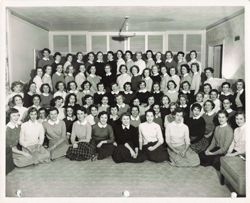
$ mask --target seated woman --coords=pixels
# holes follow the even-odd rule
[[[190,84],[192,83],[192,78],[190,74],[190,68],[188,64],[182,64],[180,67],[181,76],[181,80],[180,82],[181,84],[186,81]]]
[[[222,92],[221,90],[219,98],[222,103],[224,99],[227,98],[229,98],[232,102],[233,100],[233,96],[230,89],[231,87],[230,83],[228,82],[223,82],[221,86]]]
[[[179,107],[183,110],[184,116],[183,114],[184,122],[185,123],[187,123],[190,117],[189,116],[190,110],[190,106],[188,105],[189,103],[188,99],[186,94],[180,94],[179,97],[178,102],[179,100]]]
[[[87,79],[91,84],[91,88],[89,89],[93,92],[97,92],[97,84],[101,81],[101,77],[98,75],[96,75],[96,67],[95,65],[91,65],[89,71],[89,77],[88,75]]]
[[[14,151],[13,155],[13,159],[16,166],[19,167],[24,167],[29,165],[47,162],[50,160],[50,156],[48,151],[42,146],[44,141],[44,132],[43,125],[37,121],[38,112],[36,108],[31,107],[28,111],[28,116],[29,120],[26,122],[22,124],[20,134],[19,142],[22,147],[22,152],[24,153],[20,153],[16,151]]]
[[[48,113],[46,108],[42,107],[39,109],[38,110],[38,122],[42,123],[46,121],[47,121],[47,119]]]
[[[77,109],[77,121],[74,122],[72,129],[71,137],[70,139],[72,144],[73,145],[68,148],[66,155],[66,157],[72,160],[82,161],[87,160],[94,156],[95,150],[95,146],[91,141],[91,136],[92,130],[91,125],[87,122],[86,118],[87,114],[87,110],[83,107],[79,107],[79,109]],[[77,137],[78,141],[75,141]]]
[[[8,93],[6,100],[6,104],[11,107],[13,107],[14,104],[11,102],[13,102],[13,98],[15,95],[19,95],[23,98],[24,98],[23,87],[23,83],[19,81],[15,81],[11,83],[11,91],[12,92]]]
[[[124,87],[124,91],[120,93],[123,95],[124,99],[124,103],[130,105],[135,96],[135,93],[130,89],[132,89],[132,85],[131,82],[126,82],[123,87]]]
[[[178,108],[175,111],[175,120],[171,123],[167,125],[165,132],[166,142],[168,146],[168,151],[171,165],[179,167],[194,167],[199,165],[200,163],[199,156],[190,148],[190,144],[189,131],[188,126],[183,123],[183,113],[182,109]]]
[[[128,112],[130,107],[129,106],[129,105],[124,103],[124,98],[122,94],[118,94],[115,99],[116,101],[116,105],[117,105],[119,109],[118,114],[119,116],[123,114],[124,113]]]
[[[228,113],[224,110],[220,110],[218,113],[218,117],[219,123],[220,125],[215,128],[214,135],[211,143],[205,152],[200,153],[199,155],[202,167],[203,166],[213,166],[216,170],[220,170],[220,158],[226,154],[233,140],[233,131],[231,127],[227,124],[228,117]]]
[[[193,104],[191,104],[190,108],[193,108],[192,107],[192,106],[194,103],[198,103],[199,104],[203,107],[204,92],[203,94],[203,92],[199,92],[196,94],[195,101]],[[193,115],[193,111],[192,113],[191,109],[190,109],[190,113],[189,114],[191,118]],[[200,114],[202,116],[204,112],[204,111],[202,107]]]
[[[78,94],[78,90],[77,85],[75,81],[69,81],[66,86],[67,86],[67,92],[68,94],[73,93],[76,95]]]
[[[62,120],[65,122],[66,128],[66,132],[67,138],[69,142],[69,144],[71,144],[71,140],[70,138],[71,136],[73,123],[76,121],[76,118],[74,110],[72,106],[67,106],[66,108],[65,106],[66,117]]]
[[[86,77],[85,73],[86,71],[85,66],[84,64],[80,64],[79,67],[79,71],[76,75],[75,77],[75,81],[77,84],[78,90],[83,90],[81,89],[81,85],[85,80],[86,82]]]
[[[57,64],[56,67],[56,71],[52,76],[52,83],[54,91],[58,90],[57,89],[56,86],[58,82],[62,82],[65,83],[63,71],[63,67],[62,64]]]
[[[187,81],[183,81],[185,82],[182,82],[180,86],[180,90],[179,94],[185,94],[187,96],[188,100],[188,105],[190,106],[193,102],[194,104],[195,99],[194,95],[194,91],[191,91],[190,88],[191,86],[189,82]]]
[[[154,118],[154,122],[159,125],[160,125],[162,131],[163,129],[163,119],[161,115],[160,109],[160,105],[157,103],[156,103],[152,105],[152,108],[155,114]]]
[[[120,118],[118,114],[119,108],[117,105],[111,105],[109,109],[109,114],[108,125],[109,123],[114,130],[118,124],[119,126],[121,123]]]
[[[93,96],[94,94],[92,90],[90,89],[91,87],[91,83],[88,81],[84,81],[81,86],[81,91],[78,91],[77,95],[76,93],[77,97],[77,103],[81,106],[83,105],[82,100],[85,96],[89,95]]]
[[[99,119],[98,118],[98,109],[96,105],[91,105],[88,110],[89,112],[89,114],[86,118],[87,122],[92,126],[98,123]]]
[[[221,111],[221,102],[218,97],[219,93],[218,90],[214,89],[213,88],[210,92],[210,99],[214,102],[215,106],[214,111],[217,113],[220,109]]]
[[[170,108],[169,110],[170,104],[170,100],[168,96],[167,95],[163,95],[162,99],[161,100],[161,114],[163,119],[166,118],[164,117],[170,113]]]
[[[111,89],[112,91],[108,93],[109,100],[109,104],[112,105],[113,105],[117,102],[115,102],[115,98],[119,93],[120,95],[119,87],[117,83],[113,83],[112,85],[111,83]]]
[[[146,106],[148,97],[149,97],[150,93],[148,90],[147,92],[146,83],[145,81],[140,81],[139,85],[139,89],[137,93],[136,94],[136,98],[138,98],[142,106]]]
[[[167,151],[164,147],[163,145],[164,141],[162,133],[160,126],[153,121],[154,119],[154,115],[155,115],[153,110],[149,110],[147,111],[146,112],[146,122],[139,124],[139,150],[142,150],[147,160],[155,162],[162,162],[167,160],[168,159],[168,155]]]
[[[121,117],[122,124],[118,125],[115,129],[115,145],[117,145],[115,149],[114,150],[112,157],[114,161],[114,162],[118,163],[127,162],[138,163],[143,162],[145,158],[144,158],[143,154],[139,149],[139,143],[138,128],[133,127],[130,123],[130,116],[128,113],[124,113]]]
[[[160,104],[162,100],[163,95],[164,95],[162,91],[160,89],[160,83],[153,83],[153,85],[152,94],[155,99],[155,103]]]
[[[114,140],[114,136],[112,127],[108,124],[107,125],[108,117],[108,113],[106,112],[102,112],[98,114],[99,122],[92,127],[92,137],[94,141],[94,143],[96,147],[96,151],[97,155],[96,156],[98,160],[101,160],[106,158],[112,155],[113,154],[114,146],[113,144]]]
[[[203,83],[202,89],[203,91],[202,92],[204,93],[204,97],[203,101],[205,102],[206,100],[210,100],[210,91],[212,90],[212,86],[208,83],[204,84]]]
[[[237,112],[235,116],[236,123],[238,126],[234,131],[234,138],[232,143],[226,155],[227,156],[235,156],[243,154],[247,153],[246,152],[246,129],[245,118],[245,114],[242,112]]]
[[[164,127],[166,128],[168,124],[174,121],[175,119],[175,111],[178,106],[178,104],[174,102],[170,103],[170,108],[169,106],[170,113],[165,116],[164,119]]]
[[[30,107],[33,107],[37,109],[38,111],[41,107],[40,102],[41,104],[41,99],[40,95],[36,94],[34,94],[32,98],[32,106]]]
[[[175,82],[176,86],[175,88],[177,92],[179,91],[180,83],[180,77],[176,74],[179,74],[177,72],[177,68],[175,67],[171,67],[168,72],[170,76],[171,80],[173,80]]]
[[[159,69],[157,65],[153,65],[152,67],[151,76],[150,76],[154,84],[155,83],[159,83],[160,85],[161,81],[161,77],[159,73]]]
[[[133,105],[132,107],[131,105],[130,114],[131,114],[130,119],[130,124],[136,128],[138,128],[140,123],[141,123],[141,119],[139,106],[137,106]]]
[[[72,107],[74,110],[75,113],[76,111],[80,106],[81,105],[77,104],[77,98],[76,94],[72,93],[68,94],[65,100],[65,106],[72,106]]]
[[[53,97],[60,96],[65,100],[67,95],[66,90],[66,86],[64,82],[60,81],[56,83],[55,90],[58,90],[54,93]]]
[[[148,109],[152,109],[152,107],[155,103],[155,99],[153,95],[150,94],[147,100],[147,105],[145,107],[145,111],[150,110]]]
[[[142,78],[141,74],[144,69],[140,69],[139,66],[135,65],[130,68],[131,75],[132,73],[131,81],[132,91],[133,91],[137,92],[139,89],[139,84],[142,79]]]
[[[92,105],[94,104],[94,100],[93,96],[89,95],[87,95],[83,97],[82,100],[82,106],[87,109]]]
[[[58,118],[59,120],[63,120],[65,118],[64,107],[63,101],[64,101],[62,97],[61,96],[57,96],[52,100],[51,105],[52,107],[56,107],[59,113],[58,114]]]
[[[57,108],[53,107],[49,110],[49,119],[48,121],[43,123],[46,135],[49,141],[49,146],[48,150],[50,151],[50,155],[52,160],[65,156],[68,148],[68,143],[66,135],[66,126],[64,122],[64,121],[58,119],[58,114],[59,112]]]
[[[104,95],[106,95],[106,91],[104,87],[104,84],[100,82],[100,83],[97,84],[97,90],[98,90],[95,94],[94,92],[93,100],[94,98],[94,103],[95,105],[99,105],[101,104],[101,100]]]
[[[228,98],[224,98],[222,101],[223,109],[227,111],[228,115],[228,124],[233,128],[231,129],[235,129],[237,126],[235,119],[236,111],[235,111],[231,108],[232,106],[232,100],[231,100]]]
[[[204,139],[203,139],[205,131],[205,126],[206,124],[204,118],[200,116],[200,112],[202,108],[200,104],[197,103],[192,105],[191,111],[193,112],[193,117],[188,119],[187,124],[187,125],[189,128],[190,137],[191,145],[191,149],[197,153],[199,153],[206,150],[207,147],[206,143],[206,141],[204,145]]]
[[[108,103],[109,103],[108,96],[107,95],[103,95],[101,99],[101,102],[99,106],[98,107],[98,111],[99,113],[103,111],[108,111],[109,107],[110,107]]]
[[[24,123],[24,120],[27,114],[28,109],[27,108],[23,106],[23,98],[18,94],[14,96],[12,100],[13,100],[12,103],[14,104],[13,108],[17,109],[19,112],[20,116],[18,122],[20,125],[23,121]]]

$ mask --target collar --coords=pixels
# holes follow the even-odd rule
[[[140,116],[138,115],[136,118],[131,115],[131,117],[130,115],[131,120],[135,121],[139,121],[140,120]]]
[[[90,74],[88,75],[93,78],[97,75]]]
[[[187,104],[183,104],[185,105],[181,105],[178,107],[182,108],[186,108],[187,106]]]
[[[133,91],[132,90],[128,91],[130,92],[124,91],[124,94],[133,94]]]
[[[195,72],[194,75],[196,75],[200,72]]]
[[[83,75],[85,76],[83,72],[79,72],[78,74]]]
[[[99,63],[103,63],[103,61],[98,60],[95,62]]]
[[[43,96],[49,96],[49,93],[42,93]]]
[[[169,59],[166,59],[166,62],[171,63],[173,60],[173,58]]]
[[[150,60],[154,60],[151,58],[149,58],[148,61]]]
[[[232,94],[229,92],[227,93],[221,92],[221,96],[222,95],[228,96]]]
[[[164,76],[169,76],[168,73],[166,73],[162,76],[166,77]]]
[[[109,105],[108,104],[104,105],[105,104],[101,104],[101,107],[109,107]]]
[[[29,119],[28,123],[34,125],[32,124],[37,124],[38,122],[36,119],[35,122],[33,122],[30,120]]]
[[[50,118],[48,121],[48,123],[51,125],[60,124],[58,123],[60,122],[58,118],[56,121],[52,121]]]
[[[194,63],[192,62],[197,62],[197,61],[196,57],[195,59],[191,59],[191,61],[189,62]]]
[[[57,72],[55,73],[59,76],[63,75],[61,73]]]
[[[172,93],[176,93],[178,91],[174,90],[169,90],[166,92]]]
[[[242,94],[244,90],[243,88],[242,90],[238,91],[237,89],[237,93]]]
[[[212,76],[211,78],[207,78],[207,81],[210,80],[214,79]]]
[[[72,121],[74,120],[74,117],[70,117],[68,115],[66,119]]]
[[[159,114],[155,114],[155,118],[161,118],[161,113],[157,113]]]
[[[73,76],[73,74],[72,73],[68,73],[68,76]]]
[[[7,127],[12,128],[10,129],[18,128],[19,124],[18,126],[18,123],[14,124],[14,123],[10,121],[9,123],[8,121]]]
[[[93,61],[88,60],[88,63],[93,64]]]
[[[69,93],[72,93],[77,94],[78,92],[78,90],[70,90]]]
[[[90,90],[83,90],[83,93],[86,94],[90,93]]]
[[[77,123],[80,125],[86,125],[87,124],[87,120],[85,118],[83,122],[80,122],[78,119]]]
[[[132,59],[128,59],[127,62],[133,61],[132,60]]]
[[[231,108],[226,110],[228,112],[226,113],[231,113],[233,110]]]
[[[219,126],[222,127],[220,128],[227,126],[227,121],[225,124]]]
[[[49,77],[50,77],[50,75],[46,73],[45,72],[44,76]]]
[[[139,90],[138,92],[142,93],[146,93],[147,91],[147,89],[142,89],[144,90]]]
[[[190,94],[191,93],[189,89],[189,91],[183,90],[182,89],[182,93],[186,94]]]
[[[42,59],[45,61],[49,61],[51,59],[43,57]]]
[[[182,76],[185,77],[189,75],[189,73],[186,73]]]
[[[110,73],[106,73],[106,76],[111,76],[112,75],[111,71]]]
[[[163,60],[160,60],[156,61],[156,63],[161,63],[162,61]]]
[[[144,80],[149,80],[150,78],[151,77],[148,77],[144,78]]]
[[[160,92],[160,90],[152,92],[155,94],[159,94]]]
[[[104,95],[106,93],[104,92],[97,91],[97,94]]]
[[[122,128],[125,129],[125,128],[129,130],[130,129],[130,125],[126,126],[122,124]]]
[[[77,60],[78,63],[83,63],[83,61],[81,61]]]
[[[171,76],[171,78],[177,78],[179,77],[175,74],[176,75]]]
[[[194,120],[198,120],[200,117],[200,115],[196,117],[193,116],[193,118]]]
[[[154,74],[151,75],[153,76],[158,76],[160,74],[158,73]]]
[[[98,121],[98,126],[101,128],[106,128],[107,126],[107,124],[103,125],[99,122]]]
[[[119,90],[115,92],[113,91],[111,91],[111,94],[119,94]]]
[[[210,116],[214,114],[213,110],[211,111],[206,113],[206,115]]]
[[[125,107],[125,103],[124,103],[120,105],[118,104],[116,105],[120,108],[124,108]]]

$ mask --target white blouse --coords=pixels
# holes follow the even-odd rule
[[[228,152],[230,153],[234,150],[233,149],[237,151],[238,152],[243,153],[241,154],[245,153],[246,149],[246,124],[242,125],[244,126],[239,127],[234,130],[234,138],[232,143],[229,148]]]
[[[144,146],[151,142],[157,142],[157,141],[161,143],[162,145],[163,141],[163,137],[160,125],[154,122],[152,123],[145,122],[140,124],[139,125],[139,142],[142,142]]]

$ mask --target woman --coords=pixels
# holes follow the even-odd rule
[[[49,109],[49,120],[43,123],[44,129],[47,137],[49,141],[49,146],[48,150],[50,151],[50,156],[52,160],[65,156],[68,148],[68,143],[66,135],[66,126],[64,122],[64,121],[58,119],[59,110],[55,107],[51,107],[53,108]]]
[[[65,100],[67,95],[66,90],[66,86],[64,82],[60,81],[56,84],[55,89],[58,90],[54,93],[53,97],[55,98],[56,96],[60,96]]]
[[[79,69],[81,65],[84,65],[83,58],[83,53],[81,52],[77,52],[76,55],[76,61],[74,61],[73,65],[76,75],[79,71]]]
[[[111,90],[111,84],[115,83],[116,81],[117,74],[116,76],[117,67],[114,74],[112,71],[111,73],[111,66],[110,64],[106,64],[104,69],[105,71],[105,73],[101,80],[101,81],[104,85],[105,88],[107,92],[110,92]]]
[[[155,101],[156,103],[160,104],[163,96],[164,95],[160,88],[160,83],[155,82],[157,83],[153,83],[152,92],[153,97],[154,95]]]
[[[129,105],[124,103],[124,98],[122,94],[118,94],[115,98],[116,102],[116,106],[117,105],[119,109],[118,114],[118,116],[120,116],[124,113],[128,112],[130,107],[129,106]]]
[[[188,62],[188,66],[189,64],[190,68],[192,63],[197,63],[199,67],[199,70],[198,71],[201,76],[202,70],[202,66],[201,62],[197,60],[197,58],[198,54],[197,54],[196,50],[191,50],[189,54],[191,60]]]
[[[32,107],[28,110],[28,121],[22,124],[20,134],[19,142],[22,147],[22,152],[24,152],[24,154],[18,154],[18,153],[13,155],[15,165],[19,167],[24,167],[29,165],[41,163],[45,162],[49,162],[50,158],[49,152],[42,146],[44,141],[44,132],[43,125],[37,121],[38,113],[37,109],[36,109]]]
[[[94,94],[93,96],[94,100],[94,104],[96,105],[100,105],[101,103],[101,101],[102,97],[107,95],[106,92],[103,82],[102,84],[101,82],[97,84],[97,90],[99,90],[95,93]]]
[[[96,158],[99,160],[105,159],[113,154],[114,146],[113,144],[114,140],[114,136],[112,127],[108,124],[107,125],[108,117],[108,113],[106,112],[102,112],[98,114],[99,122],[93,126],[92,131],[92,137],[94,141],[94,143],[96,147],[96,153],[97,153],[94,159]]]
[[[100,105],[98,105],[98,111],[99,113],[103,111],[108,111],[109,107],[110,107],[108,103],[109,103],[108,98],[108,96],[107,95],[103,95],[103,97],[101,99]]]
[[[43,75],[42,80],[43,84],[47,84],[46,83],[50,86],[51,91],[53,91],[52,79],[51,77],[52,71],[52,67],[49,65],[48,65],[44,67],[45,71],[44,69],[45,74]]]
[[[56,69],[57,65],[61,63],[62,56],[60,52],[56,52],[53,56],[54,60],[56,60],[52,63],[51,67],[52,65],[52,76],[56,71]]]
[[[175,82],[176,86],[176,91],[179,91],[180,83],[180,78],[177,74],[177,68],[172,67],[170,68],[169,69],[169,73],[171,80],[173,80]]]
[[[223,82],[221,86],[221,90],[219,98],[222,103],[225,98],[227,98],[231,100],[229,101],[233,101],[234,98],[230,90],[231,86],[229,82]]]
[[[73,123],[76,121],[76,118],[74,110],[72,106],[67,106],[66,108],[65,106],[65,111],[66,117],[62,120],[65,122],[66,128],[66,132],[67,138],[69,142],[70,145],[71,143],[70,137],[71,137]]]
[[[124,103],[130,105],[132,101],[135,96],[135,94],[132,90],[132,86],[131,82],[126,82],[123,86],[124,91],[120,93],[123,95],[124,99]]]
[[[245,83],[243,79],[238,79],[236,83],[236,87],[237,91],[234,95],[234,104],[235,108],[237,111],[241,110],[245,111],[245,89],[244,91],[245,87]]]
[[[130,124],[133,126],[138,129],[139,125],[141,122],[140,111],[139,106],[137,106],[133,105],[132,107],[131,105],[130,116],[131,114],[130,119]]]
[[[161,81],[160,86],[161,84],[161,89],[163,92],[167,91],[167,85],[169,80],[171,80],[170,76],[168,75],[166,66],[164,64],[161,68]]]
[[[228,124],[232,127],[233,131],[237,126],[236,122],[235,121],[236,110],[235,112],[231,107],[232,107],[232,103],[230,99],[228,98],[226,98],[222,101],[223,109],[227,111],[228,115]]]
[[[96,68],[96,75],[102,78],[105,74],[104,68],[105,66],[105,64],[103,60],[103,52],[99,51],[98,51],[96,55],[97,55],[97,60],[94,65]]]
[[[23,104],[24,102],[23,106],[27,108],[31,106],[32,106],[32,99],[34,94],[36,94],[36,90],[37,88],[35,83],[33,82],[32,81],[29,85],[29,90],[25,95],[24,93]]]
[[[41,99],[40,95],[36,94],[34,94],[32,98],[32,106],[30,107],[33,107],[37,109],[38,111],[41,107],[40,102],[41,104]]]
[[[89,105],[89,110],[90,114],[86,117],[87,122],[92,126],[98,123],[99,122],[98,115],[98,107],[95,105],[91,105],[90,107]]]
[[[246,152],[246,129],[245,118],[245,114],[242,112],[237,112],[235,116],[236,123],[238,126],[234,131],[234,138],[232,144],[231,144],[227,153],[226,156],[231,156],[244,155]]]
[[[160,52],[156,52],[155,56],[156,60],[155,64],[159,67],[160,70],[162,66],[165,66],[164,62],[162,60],[162,53]]]
[[[181,167],[194,167],[199,165],[200,163],[199,157],[190,147],[189,129],[188,128],[183,122],[183,111],[179,108],[178,107],[175,111],[175,120],[171,123],[169,123],[166,127],[165,135],[166,139],[166,143],[168,144],[168,151],[170,159],[170,164],[174,166]]]
[[[184,83],[182,82],[187,81],[190,85],[192,82],[192,78],[189,73],[190,73],[190,69],[188,65],[189,64],[184,64],[180,66],[180,71],[181,79],[180,83]]]
[[[40,89],[41,93],[40,98],[41,96],[41,101],[40,105],[45,108],[47,109],[50,108],[51,102],[53,98],[53,95],[51,93],[51,89],[49,85],[47,84],[42,84],[41,88]]]
[[[113,51],[108,51],[107,54],[107,62],[106,66],[107,64],[109,65],[111,69],[111,73],[116,76],[117,74],[117,62],[118,61],[114,60],[114,55]]]
[[[146,122],[139,124],[139,150],[142,150],[147,160],[155,162],[162,162],[167,160],[168,158],[168,154],[163,145],[164,140],[160,126],[153,121],[154,119],[154,112],[153,110],[149,110],[147,111],[146,112]]]
[[[143,82],[144,80],[146,84],[146,88],[148,92],[151,92],[153,83],[153,81],[150,76],[151,69],[147,68],[143,70],[142,78]]]
[[[177,102],[179,93],[178,92],[176,89],[177,85],[176,84],[173,80],[169,80],[167,85],[168,89],[168,90],[163,93],[169,97],[171,102]]]
[[[143,154],[139,149],[139,141],[138,143],[139,138],[138,133],[138,129],[131,125],[130,124],[130,115],[126,113],[121,116],[121,118],[122,124],[116,127],[115,132],[115,143],[116,147],[115,148],[112,157],[114,162],[116,163],[129,162],[134,163],[138,163],[143,162],[145,158],[144,158]]]
[[[82,106],[83,105],[82,100],[85,96],[89,95],[93,96],[94,94],[95,93],[91,90],[91,86],[92,86],[90,82],[88,81],[84,81],[81,86],[81,89],[83,90],[77,92],[79,93],[75,94],[77,95],[77,103]]]
[[[181,83],[180,88],[180,94],[185,94],[187,96],[188,100],[188,104],[189,106],[195,102],[194,91],[191,91],[190,88],[191,86],[189,82],[187,81],[185,81]]]
[[[170,51],[166,51],[165,56],[166,58],[165,65],[167,69],[168,72],[171,67],[177,68],[177,64],[174,60],[173,58],[174,56],[172,52]]]
[[[132,74],[131,80],[132,88],[133,91],[138,91],[139,89],[139,84],[142,79],[142,77],[140,73],[139,74],[140,70],[139,66],[135,65],[131,67],[130,71]]]
[[[74,75],[74,71],[75,71],[73,66],[72,65],[68,65],[70,66],[67,66],[65,73],[65,84],[68,86],[69,83],[73,81],[75,81]]]
[[[68,66],[72,65],[73,57],[74,56],[70,53],[69,52],[66,56],[66,62],[64,63],[63,70],[64,74],[65,73]]]
[[[169,114],[166,114],[164,118],[163,116],[164,120],[164,126],[166,129],[168,124],[173,122],[175,119],[175,111],[178,106],[178,104],[174,102],[171,102],[169,105]]]
[[[159,73],[159,69],[157,65],[153,65],[151,68],[152,72],[151,70],[151,76],[150,76],[154,84],[155,82],[156,84],[156,82],[160,84],[161,82],[161,77]]]
[[[128,50],[125,52],[126,63],[127,69],[130,70],[130,68],[134,65],[134,61],[132,60],[133,56],[132,52]],[[120,70],[120,67],[119,68]]]
[[[28,110],[27,108],[23,106],[23,98],[21,96],[17,94],[17,96],[16,94],[13,98],[13,101],[12,101],[14,105],[13,108],[17,109],[20,115],[18,122],[20,125],[23,122],[27,114],[27,110]]]
[[[87,54],[87,58],[88,60],[85,65],[86,70],[86,74],[88,75],[90,67],[90,66],[94,64],[95,56],[94,52],[90,52]]]
[[[155,65],[155,61],[153,59],[154,55],[152,51],[153,50],[147,50],[146,53],[146,57],[147,59],[146,64],[146,68],[153,69],[151,68]]]
[[[53,65],[51,64],[55,61],[54,60],[50,58],[50,55],[51,51],[47,48],[45,48],[41,51],[43,58],[38,61],[37,67],[42,67],[42,68],[47,65]]]
[[[119,70],[121,65],[125,65],[125,62],[123,58],[123,51],[122,50],[118,50],[116,53],[117,61],[117,72],[116,70],[117,74],[119,74]]]
[[[69,147],[65,156],[71,160],[83,161],[89,159],[94,155],[95,151],[95,147],[93,143],[91,141],[91,136],[92,130],[91,125],[87,122],[86,118],[87,112],[85,108],[84,107],[80,107],[77,111],[77,121],[75,121],[72,128],[71,139],[72,146]],[[77,137],[78,141],[75,141]]]
[[[185,57],[185,53],[181,51],[180,50],[177,54],[177,61],[178,59],[177,66],[177,71],[179,76],[181,76],[181,69],[182,65],[186,64],[186,61],[184,57]]]
[[[71,94],[68,94],[65,100],[65,106],[72,106],[74,110],[75,113],[76,111],[80,106],[81,105],[77,104],[77,96],[73,93],[69,93]]]
[[[43,83],[42,81],[43,73],[43,68],[39,67],[36,69],[36,75],[33,79],[33,81],[36,85],[36,93],[40,94],[41,92],[40,93],[40,88]]]
[[[119,88],[120,91],[124,91],[124,88],[123,87],[126,82],[131,82],[131,77],[128,73],[128,69],[126,65],[121,65],[119,69],[120,74],[121,73],[117,78],[117,83],[119,87]]]
[[[210,99],[214,102],[215,106],[214,110],[216,113],[220,110],[222,105],[221,106],[221,102],[218,97],[219,93],[218,90],[214,89],[213,88],[210,92]]]
[[[62,82],[65,83],[64,75],[63,72],[63,68],[62,64],[57,64],[56,68],[56,72],[52,75],[52,83],[54,91],[56,90],[56,86],[58,82]]]
[[[194,94],[195,96],[198,92],[200,88],[201,80],[201,76],[199,72],[200,68],[198,63],[192,63],[191,66],[191,70],[193,74],[192,79],[191,88],[189,89],[194,90]]]
[[[87,78],[87,82],[88,80],[91,84],[91,89],[89,89],[93,92],[97,92],[97,84],[101,81],[101,77],[98,75],[96,75],[97,69],[95,65],[91,65],[90,68],[89,72],[89,76]]]
[[[77,84],[78,90],[83,90],[81,89],[81,85],[85,80],[86,82],[86,78],[85,71],[86,71],[85,66],[86,65],[82,64],[79,66],[79,71],[76,75],[75,77],[75,81]]]
[[[138,70],[138,74],[140,74],[141,75],[143,71],[146,67],[146,63],[145,62],[142,58],[142,52],[136,52],[136,60],[134,64],[135,65],[131,67],[131,68],[135,66],[137,66],[139,71]],[[132,71],[131,72],[132,74]]]
[[[218,113],[218,117],[219,123],[220,125],[215,128],[214,135],[211,143],[205,152],[200,153],[199,155],[202,167],[203,166],[213,166],[216,170],[220,171],[220,158],[226,154],[233,140],[233,131],[231,127],[227,124],[228,117],[228,113],[224,110],[220,110]]]

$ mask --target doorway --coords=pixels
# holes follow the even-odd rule
[[[214,69],[214,77],[219,78],[223,77],[222,76],[222,71],[223,55],[223,44],[217,44],[219,45],[209,46],[209,47],[208,66],[211,67],[215,68]]]

